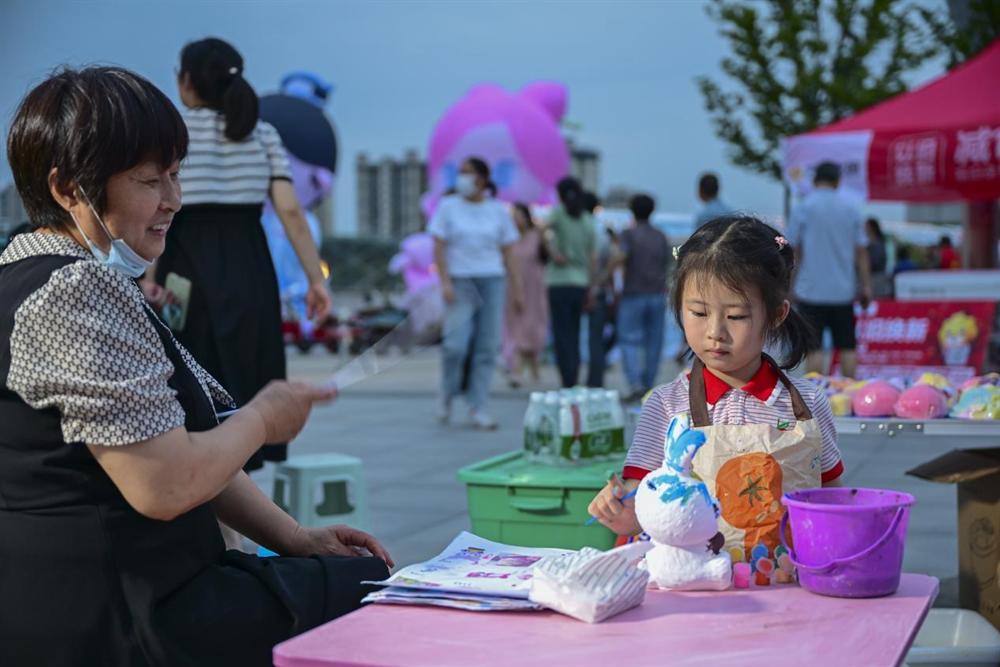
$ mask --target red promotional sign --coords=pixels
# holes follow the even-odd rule
[[[909,133],[875,131],[869,150],[868,161],[868,195],[873,199],[908,201],[940,201],[947,198],[975,200],[994,198],[1000,187],[1000,125],[978,125],[972,127]]]
[[[960,382],[978,374],[984,362],[996,306],[995,302],[920,302],[876,301],[865,311],[857,313],[856,327],[857,349],[857,378],[864,379],[875,377],[901,377],[912,379],[927,371],[942,373],[953,382]],[[835,353],[832,364],[832,374],[840,374],[839,361]]]

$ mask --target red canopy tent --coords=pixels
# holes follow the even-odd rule
[[[802,194],[811,187],[813,168],[825,159],[840,163],[843,171],[842,188],[864,199],[917,202],[970,201],[969,247],[973,252],[973,265],[992,265],[996,238],[995,221],[995,200],[1000,197],[1000,40],[995,41],[977,56],[934,81],[815,131],[786,139],[783,144],[785,178],[795,193]]]

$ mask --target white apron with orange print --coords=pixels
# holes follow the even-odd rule
[[[775,562],[779,545],[779,524],[785,510],[782,500],[783,493],[820,486],[822,441],[819,427],[797,389],[771,359],[765,357],[764,362],[773,364],[783,386],[790,393],[795,422],[768,424],[712,425],[707,406],[702,362],[695,358],[689,385],[691,426],[705,433],[707,439],[694,458],[694,471],[706,484],[720,504],[719,528],[734,561],[755,561],[765,556]]]

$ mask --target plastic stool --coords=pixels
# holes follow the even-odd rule
[[[367,529],[368,514],[366,488],[362,472],[362,462],[358,458],[340,454],[319,454],[291,457],[286,461],[278,464],[275,470],[273,497],[275,503],[305,527],[318,527],[342,523],[361,529]]]

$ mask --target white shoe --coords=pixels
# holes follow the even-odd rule
[[[442,396],[439,400],[439,403],[436,416],[438,421],[442,424],[449,424],[451,413],[451,399]]]
[[[481,430],[494,430],[498,428],[498,424],[491,416],[484,412],[477,410],[473,410],[470,415],[471,420],[474,427]]]

